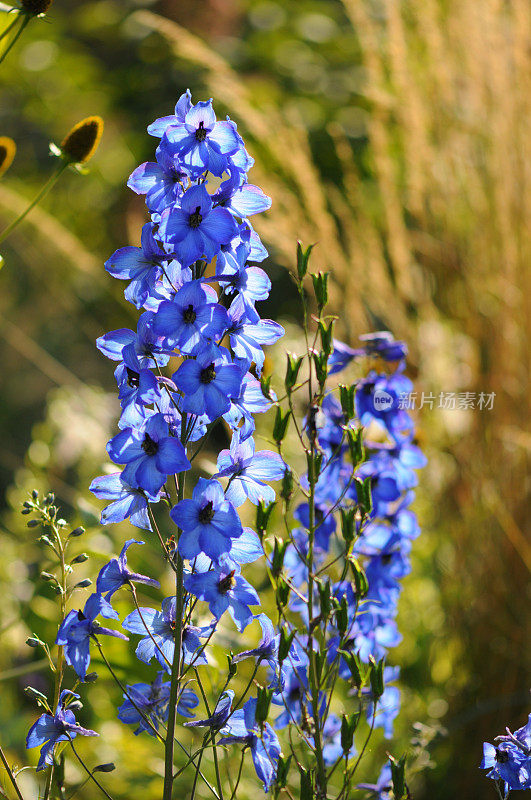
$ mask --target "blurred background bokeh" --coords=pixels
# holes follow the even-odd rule
[[[83,116],[101,114],[106,131],[88,176],[66,174],[49,197],[3,245],[0,300],[0,472],[2,536],[0,630],[0,726],[4,747],[22,763],[21,741],[36,712],[21,692],[26,682],[47,685],[23,640],[38,625],[54,631],[52,598],[42,584],[35,585],[40,557],[18,509],[31,488],[53,489],[69,517],[88,526],[93,571],[127,534],[127,526],[103,530],[97,526],[99,507],[86,488],[105,462],[105,443],[115,429],[117,407],[111,365],[96,351],[94,340],[105,331],[134,324],[135,312],[123,299],[123,286],[106,275],[102,264],[117,247],[137,243],[144,214],[142,200],[126,189],[126,178],[137,164],[152,157],[155,142],[144,130],[155,117],[170,113],[179,94],[189,86],[197,99],[213,96],[217,109],[235,119],[256,162],[250,177],[273,198],[273,207],[256,225],[271,253],[268,265],[274,287],[265,314],[288,323],[295,337],[298,318],[290,279],[296,239],[317,243],[313,265],[333,272],[332,302],[341,337],[353,344],[363,331],[387,328],[410,344],[409,370],[419,394],[436,398],[417,412],[419,439],[429,458],[416,501],[424,534],[414,545],[412,574],[406,579],[398,623],[405,639],[392,656],[401,665],[404,700],[393,752],[407,749],[417,721],[427,727],[432,764],[413,781],[415,800],[486,796],[490,790],[478,768],[483,740],[523,724],[529,711],[530,654],[528,645],[531,553],[529,513],[531,274],[530,268],[531,178],[531,6],[524,0],[70,0],[56,0],[45,19],[32,22],[1,69],[0,134],[16,139],[17,158],[0,185],[0,222],[3,227],[22,209],[53,169],[47,148]],[[136,740],[109,721],[103,744],[93,745],[101,760],[131,765],[115,779],[119,798],[140,786],[142,762],[160,768],[151,741]],[[439,409],[440,392],[496,393],[492,409]],[[108,690],[93,688],[84,722],[112,711]],[[142,793],[157,797],[148,780]],[[386,751],[379,739],[374,753]]]

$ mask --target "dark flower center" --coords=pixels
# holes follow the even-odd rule
[[[387,566],[391,561],[392,560],[392,556],[391,552],[386,554],[382,555],[381,560],[383,565]]]
[[[209,523],[213,518],[215,513],[213,507],[213,502],[209,501],[204,507],[200,509],[199,514],[199,521],[202,523]]]
[[[233,589],[236,584],[236,581],[234,577],[235,571],[233,570],[225,577],[221,579],[218,583],[218,589],[221,594],[226,594],[229,590]]]
[[[205,130],[203,121],[199,122],[199,126],[196,130],[195,135],[197,141],[201,142],[205,140],[207,135],[207,131]]]
[[[192,303],[183,311],[183,318],[184,322],[188,324],[193,324],[195,321],[197,316]]]
[[[201,224],[202,220],[202,216],[200,212],[200,205],[195,210],[189,217],[189,223],[190,227],[195,229]]]
[[[208,384],[213,381],[216,377],[216,373],[214,364],[212,362],[209,366],[201,370],[200,377],[200,381],[204,384]]]
[[[77,616],[79,621],[82,621],[86,619],[86,617],[82,611],[80,610],[78,610]]]
[[[154,456],[158,451],[158,446],[159,448],[158,442],[154,441],[146,431],[141,447],[148,456]]]
[[[132,388],[139,388],[139,373],[132,370],[128,367],[126,367],[127,373],[127,384]]]
[[[509,759],[509,754],[505,751],[499,750],[501,749],[496,749],[496,751],[495,760],[499,763],[506,763]]]

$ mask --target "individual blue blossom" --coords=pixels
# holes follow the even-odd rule
[[[269,723],[264,723],[261,727],[256,721],[256,699],[252,698],[246,702],[243,708],[235,711],[222,731],[223,737],[219,741],[220,745],[240,742],[246,744],[250,749],[257,776],[263,782],[264,790],[269,791],[276,777],[276,767],[281,751],[280,743],[276,734]]]
[[[156,678],[151,684],[145,683],[138,683],[126,686],[126,692],[123,696],[125,700],[118,709],[118,719],[126,724],[139,725],[133,734],[138,735],[144,731],[153,736],[159,728],[159,724],[167,721],[169,708],[170,686],[170,681],[164,681],[164,671],[159,671]],[[179,695],[177,707],[177,713],[188,718],[193,716],[192,710],[198,705],[199,701],[193,690],[185,689]]]
[[[128,539],[124,545],[119,556],[113,558],[101,568],[97,578],[96,587],[98,593],[104,595],[109,602],[113,594],[125,585],[129,585],[133,583],[140,583],[156,587],[160,586],[159,581],[149,577],[133,572],[128,568],[127,561],[127,550],[133,544],[144,544],[142,540]]]
[[[264,556],[264,550],[259,537],[250,527],[244,527],[241,535],[237,538],[231,539],[230,546],[230,550],[222,555],[220,559],[224,566],[231,570],[234,569],[237,573],[240,569],[241,565],[251,563]],[[207,572],[211,564],[211,559],[202,552],[194,561],[194,565],[197,572]]]
[[[237,431],[241,442],[253,434],[255,429],[254,416],[259,413],[264,413],[272,407],[273,402],[276,398],[274,392],[270,392],[272,400],[267,399],[263,394],[260,382],[250,373],[246,373],[243,377],[238,396],[232,396],[229,410],[222,416],[233,431]]]
[[[221,484],[217,481],[200,478],[193,490],[192,498],[182,500],[171,510],[171,517],[181,530],[178,546],[181,557],[192,560],[202,552],[215,561],[231,549],[231,540],[242,535],[242,525],[235,508],[225,497]]]
[[[148,530],[152,530],[151,524],[148,513],[148,502],[155,503],[159,501],[161,496],[160,491],[152,495],[146,493],[141,489],[131,487],[123,481],[120,472],[101,476],[93,480],[89,488],[96,497],[112,501],[101,513],[101,524],[105,525],[120,522],[130,517],[131,523],[137,527]]]
[[[211,613],[219,620],[224,613],[228,610],[238,630],[242,632],[252,619],[253,615],[249,606],[260,605],[260,600],[254,588],[240,575],[234,570],[230,570],[223,564],[207,572],[189,574],[185,576],[184,583],[186,590],[199,599],[208,602]]]
[[[214,477],[229,477],[229,482],[226,492],[226,496],[237,508],[248,499],[256,505],[262,499],[266,505],[275,499],[275,493],[267,481],[281,480],[285,470],[285,464],[280,455],[271,451],[261,451],[255,452],[255,444],[251,436],[241,443],[237,431],[232,438],[230,449],[221,451],[218,457],[217,464],[218,471]]]
[[[162,212],[158,234],[163,241],[172,245],[177,258],[185,268],[203,257],[208,261],[216,255],[222,244],[227,244],[238,230],[230,212],[220,207],[213,208],[212,200],[203,184],[188,188],[180,200],[180,205],[167,208]]]
[[[145,311],[139,318],[136,332],[129,329],[119,329],[103,335],[96,340],[96,344],[99,350],[108,358],[115,361],[123,361],[132,370],[139,373],[144,368],[151,368],[157,365],[163,367],[168,363],[169,357],[162,347],[163,338],[154,331],[153,326],[155,315],[152,311]]]
[[[407,356],[408,350],[406,342],[395,340],[392,333],[388,331],[379,331],[358,336],[361,342],[362,341],[364,349],[367,355],[378,356],[388,362],[401,361]]]
[[[226,723],[230,715],[234,694],[234,690],[226,690],[221,694],[211,715],[207,719],[194,720],[191,722],[184,723],[184,727],[208,727],[215,731],[221,729]]]
[[[124,619],[122,626],[125,630],[143,637],[139,642],[135,651],[136,655],[142,662],[150,663],[154,656],[162,667],[170,673],[175,651],[176,597],[172,596],[164,599],[162,603],[161,612],[151,608],[144,608],[136,609]],[[193,658],[200,645],[200,638],[205,636],[205,630],[191,626],[184,626],[182,640],[183,661],[188,664],[193,659],[195,664],[207,664],[206,658],[202,653]]]
[[[217,358],[207,350],[203,353],[199,352],[193,359],[185,360],[172,377],[175,384],[184,394],[181,406],[183,411],[206,415],[213,421],[220,417],[230,409],[232,397],[239,397],[243,376],[241,367],[228,361],[221,352]]]
[[[156,120],[148,126],[147,131],[151,135],[161,138],[169,127],[184,123],[185,117],[187,113],[192,107],[191,97],[191,93],[188,88],[180,97],[175,106],[174,114],[160,118]]]
[[[492,779],[504,781],[506,791],[531,789],[531,713],[526,725],[517,730],[513,733],[506,727],[506,734],[495,737],[496,746],[484,742],[483,749],[483,758],[479,768],[490,770],[487,776]]]
[[[146,223],[142,229],[140,247],[130,246],[118,249],[105,263],[105,268],[109,274],[118,279],[130,281],[124,293],[127,300],[133,304],[138,309],[143,307],[148,297],[154,290],[155,284],[161,273],[161,266],[173,258],[163,251],[153,235],[153,230],[150,223]]]
[[[146,194],[146,206],[151,212],[160,213],[169,206],[176,204],[184,192],[184,184],[187,178],[187,173],[182,169],[179,161],[167,146],[162,141],[161,145],[156,149],[156,162],[146,162],[137,167],[130,176],[127,183],[128,187],[138,194]]]
[[[381,374],[371,371],[367,377],[358,382],[355,396],[356,412],[362,424],[366,426],[375,421],[385,428],[394,441],[400,443],[410,439],[413,431],[413,422],[407,411],[400,407],[401,397],[411,394],[413,387],[411,381],[401,373],[396,372],[391,375]]]
[[[258,664],[264,661],[268,663],[271,669],[275,671],[278,666],[278,647],[280,638],[280,634],[275,634],[275,630],[271,621],[265,613],[260,613],[255,618],[259,623],[262,630],[262,637],[258,645],[254,648],[236,654],[232,661],[236,663],[251,657],[256,659]]]
[[[84,728],[77,723],[73,711],[65,706],[70,699],[79,699],[80,695],[68,690],[62,690],[57,707],[53,716],[47,713],[41,715],[29,730],[26,741],[26,748],[42,747],[38,764],[37,772],[53,764],[54,747],[57,743],[72,740],[78,735],[94,737],[100,735],[92,730]]]
[[[360,348],[356,349],[352,348],[339,340],[333,339],[333,350],[328,360],[328,374],[331,375],[338,373],[347,367],[351,362],[351,361],[364,355],[364,350]]]
[[[246,182],[242,182],[242,173],[238,171],[231,173],[230,178],[223,182],[217,191],[213,196],[214,203],[227,209],[237,218],[242,219],[252,215],[266,211],[271,207],[271,199],[258,187]]]
[[[212,277],[203,280],[216,280],[225,294],[230,296],[236,293],[244,305],[254,306],[257,301],[262,301],[268,298],[271,288],[271,282],[265,271],[258,267],[248,265],[247,261],[250,256],[250,245],[242,242],[231,252],[225,252],[221,251],[216,260],[216,274]]]
[[[229,120],[225,121],[217,121],[212,106],[212,100],[199,102],[195,105],[191,106],[184,116],[184,120],[166,128],[162,143],[174,153],[192,176],[198,176],[206,170],[219,177],[229,168],[230,162],[228,157],[236,153],[240,146],[241,140],[237,133],[235,124]]]
[[[132,370],[122,362],[115,370],[115,377],[119,386],[119,398],[122,409],[119,425],[121,428],[130,427],[140,427],[145,421],[147,416],[146,411],[147,407],[156,403],[160,405],[161,395],[158,378],[148,369],[141,369],[139,373]]]
[[[109,619],[119,619],[118,614],[101,594],[93,593],[86,602],[83,611],[71,610],[61,624],[56,639],[56,644],[64,647],[65,658],[68,664],[72,666],[80,678],[84,681],[90,662],[90,639],[100,635],[107,635],[127,640],[125,635],[117,631],[103,627],[96,621],[96,617],[100,615]]]
[[[154,330],[164,338],[172,349],[178,347],[182,353],[190,354],[194,347],[208,340],[221,339],[229,323],[226,310],[215,302],[216,296],[209,293],[204,285],[200,281],[196,280],[183,285],[170,301],[163,301],[159,306],[154,324]]]
[[[112,460],[117,463],[126,465],[122,475],[124,481],[130,485],[140,488],[151,494],[156,494],[162,487],[168,476],[188,470],[190,466],[185,449],[178,439],[169,435],[168,424],[160,412],[149,417],[143,427],[139,430],[127,428],[111,439],[107,446],[107,450]]]
[[[261,319],[255,309],[235,302],[228,310],[229,318],[228,330],[230,346],[234,353],[235,357],[245,365],[248,370],[253,362],[256,366],[257,375],[261,374],[265,358],[262,346],[273,344],[284,335],[284,328],[273,320]]]

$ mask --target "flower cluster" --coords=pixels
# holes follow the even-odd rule
[[[486,777],[503,783],[505,797],[512,790],[520,790],[531,789],[531,713],[526,725],[520,728],[513,733],[506,727],[506,733],[495,738],[495,745],[484,743],[483,748],[483,757],[480,768],[489,770]]]
[[[159,140],[154,161],[142,164],[129,176],[128,187],[144,197],[151,219],[143,226],[140,247],[124,247],[115,252],[104,266],[113,277],[127,281],[125,297],[141,312],[136,330],[120,329],[101,336],[96,344],[102,353],[117,364],[115,374],[121,406],[120,431],[107,445],[108,454],[121,470],[95,479],[90,488],[97,497],[111,501],[102,514],[103,525],[128,519],[136,526],[152,531],[156,526],[152,507],[163,499],[170,503],[175,538],[161,543],[181,589],[163,600],[160,609],[139,606],[134,589],[135,609],[122,621],[123,628],[139,638],[135,655],[146,664],[155,661],[161,669],[152,683],[128,685],[118,715],[121,720],[138,726],[135,732],[157,734],[159,723],[170,721],[176,712],[189,718],[199,699],[179,682],[187,669],[208,663],[208,646],[222,616],[227,612],[240,633],[257,617],[265,625],[257,590],[242,576],[242,566],[264,555],[257,533],[242,526],[237,509],[245,502],[271,501],[276,496],[269,483],[284,477],[285,464],[276,452],[254,449],[255,414],[267,411],[272,403],[261,391],[260,378],[264,362],[264,345],[271,345],[284,334],[281,325],[260,317],[255,304],[269,296],[270,280],[257,264],[268,255],[248,218],[269,208],[271,199],[246,179],[253,162],[232,120],[217,120],[210,101],[193,104],[188,91],[178,101],[173,115],[156,120],[147,131]],[[128,540],[121,554],[101,570],[89,612],[72,612],[61,627],[59,643],[65,645],[67,658],[83,680],[89,663],[88,641],[109,630],[95,626],[92,606],[112,616],[111,596],[123,585],[158,583],[127,568],[126,550],[135,540]],[[225,742],[239,740],[251,748],[259,774],[268,789],[280,748],[275,734],[267,728],[256,729],[250,700],[226,720]],[[233,433],[230,447],[220,453],[215,476],[198,478],[189,496],[185,496],[185,478],[212,428],[222,419]],[[209,626],[193,624],[201,609],[213,618]]]
[[[381,727],[389,739],[400,704],[400,690],[392,684],[398,678],[398,668],[384,666],[384,657],[401,639],[395,620],[402,579],[410,570],[411,541],[421,532],[411,507],[417,482],[415,470],[424,466],[427,460],[415,443],[413,421],[399,405],[399,393],[410,390],[410,381],[404,376],[406,346],[386,331],[361,337],[362,347],[355,349],[331,339],[331,324],[327,329],[320,320],[322,351],[312,351],[319,388],[310,404],[302,438],[309,468],[299,485],[306,498],[292,511],[296,522],[282,560],[289,589],[288,616],[295,630],[301,628],[292,615],[297,614],[307,632],[303,640],[295,633],[298,658],[289,657],[282,664],[282,678],[272,700],[285,708],[275,722],[277,729],[293,724],[306,736],[321,763],[320,791],[340,758],[354,754],[353,734],[360,715],[340,718],[331,711],[333,693],[338,691],[337,679],[312,680],[312,672],[334,675],[346,682],[347,693],[357,698],[359,710],[364,709],[370,728]],[[351,386],[330,387],[330,376],[343,371],[351,362],[370,368]],[[297,370],[299,361],[288,362],[287,385],[291,385],[290,371]],[[327,669],[318,659],[326,652]]]

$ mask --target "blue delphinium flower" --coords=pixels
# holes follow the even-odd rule
[[[96,617],[100,615],[109,619],[119,619],[118,614],[101,594],[93,593],[86,602],[83,611],[70,611],[60,626],[56,639],[56,644],[64,647],[65,660],[73,667],[80,678],[84,681],[90,661],[90,638],[99,635],[108,635],[127,640],[125,635],[117,631],[103,627],[96,621]]]
[[[236,153],[240,147],[240,138],[237,133],[235,124],[230,121],[217,121],[212,106],[212,100],[201,102],[191,106],[184,116],[183,121],[169,126],[165,132],[168,147],[178,156],[180,161],[191,175],[198,176],[207,170],[218,177],[222,175],[229,166],[230,162],[228,157]]]
[[[128,568],[127,561],[127,550],[133,544],[145,544],[140,540],[128,539],[124,545],[119,556],[113,558],[105,565],[101,569],[98,576],[96,586],[98,593],[105,595],[109,601],[113,594],[123,586],[133,583],[140,583],[156,587],[160,586],[159,581],[149,577],[133,572]]]
[[[136,194],[146,194],[146,205],[151,212],[160,213],[166,208],[178,202],[184,191],[184,185],[187,175],[169,148],[162,143],[157,149],[155,162],[146,162],[137,167],[129,177],[127,184]]]
[[[167,208],[162,212],[158,233],[161,239],[173,246],[176,257],[183,266],[189,266],[198,259],[204,258],[208,261],[216,255],[222,244],[228,243],[238,230],[231,213],[222,207],[213,207],[211,198],[203,184],[188,188],[180,200],[180,205]]]
[[[191,722],[184,723],[184,727],[209,727],[215,731],[223,727],[226,723],[231,711],[232,704],[234,697],[234,690],[226,690],[221,694],[211,715],[207,719],[194,720]]]
[[[215,359],[208,350],[204,354],[198,353],[195,358],[184,361],[172,377],[175,385],[185,394],[181,405],[183,411],[207,415],[212,421],[223,415],[230,409],[232,397],[239,398],[243,375],[241,368],[227,360],[222,353]]]
[[[224,553],[228,553],[231,547],[231,540],[242,535],[242,525],[234,506],[226,499],[221,484],[217,481],[200,478],[194,488],[192,498],[180,501],[171,511],[171,517],[182,531],[179,540],[179,551],[182,557],[191,560],[202,552],[216,562]]]
[[[79,699],[80,695],[68,690],[62,690],[54,716],[48,713],[42,714],[29,730],[26,741],[26,748],[42,747],[38,764],[37,772],[53,764],[53,754],[55,745],[60,742],[69,741],[78,735],[94,737],[100,735],[93,730],[84,728],[77,723],[73,711],[67,708],[67,704],[70,699]]]
[[[257,776],[263,781],[265,792],[269,791],[276,775],[276,764],[281,753],[281,749],[278,737],[269,723],[265,723],[260,727],[255,720],[256,711],[256,699],[252,698],[245,703],[243,709],[238,709],[229,719],[226,725],[222,730],[223,737],[219,740],[219,744],[227,744],[241,742],[250,748]]]
[[[154,494],[148,494],[143,489],[133,488],[124,482],[120,472],[97,477],[90,485],[90,490],[96,497],[114,501],[101,511],[101,524],[110,524],[120,522],[129,517],[132,524],[140,528],[151,530],[151,523],[149,519],[147,502],[154,503],[159,502],[161,495],[160,491]]]
[[[507,735],[501,735],[495,738],[496,746],[484,742],[483,749],[483,758],[479,768],[490,770],[487,776],[492,779],[504,781],[506,791],[531,789],[531,713],[526,725],[512,733],[506,727]]]
[[[169,476],[187,470],[191,467],[184,448],[178,439],[169,435],[168,425],[162,413],[156,413],[149,417],[143,427],[138,430],[127,428],[111,439],[107,446],[107,451],[115,463],[126,465],[122,475],[124,481],[130,485],[141,488],[152,495],[158,493]]]
[[[156,678],[151,684],[141,683],[126,686],[126,693],[124,693],[124,701],[118,709],[118,719],[126,724],[139,725],[133,734],[138,735],[144,731],[154,736],[161,722],[164,723],[168,717],[168,711],[170,691],[170,681],[164,681],[164,671],[159,671]],[[179,695],[177,707],[177,713],[188,718],[193,716],[192,710],[198,705],[199,701],[195,693],[188,689],[184,689]]]
[[[170,672],[175,650],[176,599],[173,595],[163,600],[161,611],[150,608],[144,608],[136,609],[124,619],[122,626],[125,630],[143,637],[139,642],[135,651],[136,655],[142,662],[150,663],[154,656],[163,668]],[[184,627],[182,639],[183,661],[188,664],[193,659],[195,665],[208,663],[203,653],[197,654],[196,652],[200,646],[200,637],[207,635],[204,629],[188,625]]]
[[[265,482],[283,479],[285,464],[281,456],[272,451],[261,451],[255,452],[255,443],[251,437],[241,441],[237,431],[232,438],[230,449],[221,451],[218,457],[217,466],[218,471],[214,477],[226,477],[230,479],[226,492],[226,496],[237,508],[248,499],[256,505],[261,498],[266,505],[275,499],[275,491]]]
[[[207,572],[190,574],[185,576],[184,583],[186,590],[199,599],[208,602],[211,613],[219,620],[227,609],[239,631],[243,631],[252,619],[253,615],[248,606],[255,605],[260,605],[260,600],[254,588],[240,575],[234,570],[230,570],[225,566],[221,565]]]
[[[197,280],[186,283],[179,289],[172,299],[161,303],[158,309],[154,324],[154,330],[164,337],[170,348],[178,347],[183,354],[190,354],[196,346],[210,340],[220,339],[228,326],[228,320],[227,313],[224,308],[215,302],[215,297],[210,289]]]
[[[247,369],[254,363],[258,374],[261,374],[265,358],[263,346],[273,344],[284,335],[284,328],[273,320],[261,319],[255,309],[248,304],[244,305],[240,304],[235,301],[228,310],[229,318],[228,331],[230,344],[235,356]]]
[[[262,638],[256,647],[239,653],[233,657],[233,662],[236,663],[251,657],[256,658],[257,663],[264,661],[268,663],[273,672],[278,668],[278,647],[280,638],[280,634],[276,634],[272,623],[265,613],[261,613],[254,618],[260,623],[262,631]]]
[[[118,249],[105,263],[105,268],[109,274],[118,279],[131,281],[125,290],[125,296],[128,301],[134,304],[137,309],[142,308],[150,294],[155,290],[156,282],[161,273],[161,266],[171,260],[172,256],[165,253],[153,236],[153,230],[150,223],[146,223],[142,228],[141,241],[141,247],[130,246]]]

